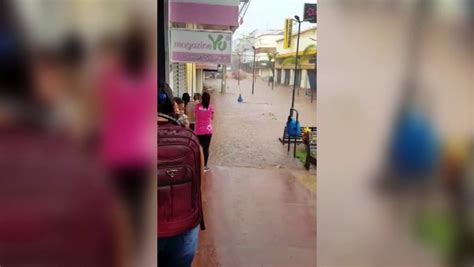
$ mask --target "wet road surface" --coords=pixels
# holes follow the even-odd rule
[[[292,159],[288,157],[287,150],[278,142],[278,138],[282,137],[291,104],[291,88],[278,86],[273,90],[257,78],[254,95],[251,94],[251,79],[242,80],[239,87],[236,80],[228,79],[228,88],[225,94],[220,94],[220,80],[207,80],[206,83],[217,89],[212,94],[212,101],[216,111],[214,125],[215,130],[210,152],[210,160],[215,165],[254,167],[259,168],[281,166],[292,168],[300,168]],[[300,94],[295,101],[295,107],[300,113],[299,118],[302,126],[316,126],[316,99],[312,104],[309,97],[305,95],[305,90],[301,89]],[[237,99],[240,92],[244,99],[244,103],[238,103]]]
[[[203,180],[203,204],[207,229],[200,233],[200,241],[193,267],[229,266],[234,267],[244,266],[303,267],[316,265],[316,206],[315,185],[316,178],[314,168],[309,172],[303,169],[302,164],[292,158],[278,140],[282,134],[291,101],[291,92],[290,88],[276,87],[273,91],[263,82],[257,83],[255,96],[250,94],[251,84],[249,80],[242,81],[239,88],[236,81],[229,80],[227,92],[220,94],[220,80],[205,82],[216,89],[212,93],[212,102],[215,107],[214,135],[211,143],[209,164],[210,170]],[[304,125],[314,126],[316,123],[315,102],[311,105],[309,97],[305,97],[303,89],[296,101]],[[240,104],[236,100],[241,92],[245,102]]]

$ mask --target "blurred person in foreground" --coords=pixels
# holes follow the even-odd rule
[[[0,169],[0,257],[0,266],[73,266],[109,267],[124,266],[127,256],[123,246],[126,235],[124,220],[117,202],[98,161],[78,150],[68,130],[67,119],[63,120],[58,107],[62,105],[60,82],[61,73],[58,58],[50,53],[37,53],[35,57],[30,57],[28,46],[24,38],[20,37],[20,31],[10,27],[19,25],[5,20],[4,11],[10,16],[15,13],[8,1],[1,1],[0,8]]]
[[[203,167],[204,158],[197,136],[189,129],[185,127],[176,119],[175,108],[172,92],[167,84],[163,84],[158,93],[158,204],[158,267],[191,267],[198,241],[199,229],[205,230],[203,217],[201,193],[201,180],[203,176]]]
[[[94,138],[97,131],[97,123],[96,119],[97,115],[97,110],[93,92],[92,91],[93,87],[91,81],[92,76],[91,65],[89,61],[89,51],[86,46],[83,36],[75,32],[69,32],[63,40],[61,47],[61,53],[64,78],[64,86],[68,91],[68,95],[71,100],[70,104],[75,110],[75,116],[72,117],[73,121],[72,126],[76,138],[81,142],[80,145],[93,151],[94,147],[90,145],[95,145]]]
[[[154,118],[156,102],[156,75],[152,65],[152,58],[150,52],[150,44],[144,26],[134,24],[130,28],[119,45],[117,53],[118,58],[114,59],[115,54],[111,54],[110,60],[104,65],[99,78],[99,101],[101,109],[100,132],[101,153],[102,157],[125,206],[133,228],[133,244],[137,251],[144,237],[146,195],[153,191],[149,189],[152,184],[152,171],[156,158],[154,135],[155,129]]]

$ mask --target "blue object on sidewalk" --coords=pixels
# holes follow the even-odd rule
[[[429,174],[436,168],[439,157],[439,140],[436,131],[425,114],[413,108],[403,112],[396,126],[391,146],[391,155],[392,165],[397,173],[403,177],[405,175],[418,175]]]
[[[301,131],[300,122],[298,121],[293,117],[291,117],[287,123],[287,128],[288,136],[291,137],[298,137],[301,135]]]
[[[239,94],[238,101],[240,103],[244,102],[243,101],[243,98],[241,94]]]

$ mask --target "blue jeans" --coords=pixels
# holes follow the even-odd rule
[[[177,236],[166,238],[158,239],[158,267],[191,267],[192,261],[193,261],[197,245],[200,226],[199,225],[193,229],[186,232]]]

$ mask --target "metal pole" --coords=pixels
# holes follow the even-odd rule
[[[315,61],[315,88],[313,89],[311,89],[311,103],[313,103],[314,93],[316,92],[317,84],[317,55],[314,57],[316,58]]]
[[[240,85],[240,81],[241,65],[241,56],[242,55],[238,54],[239,61],[238,66],[238,85]]]
[[[227,66],[225,65],[223,65],[222,71],[221,88],[221,93],[225,93],[226,91],[226,80],[227,76],[226,72],[227,70]]]
[[[253,73],[252,88],[252,95],[254,94],[255,78],[255,69],[256,55],[256,51],[255,47],[252,47],[254,51],[253,67]]]
[[[294,80],[292,96],[292,103],[291,108],[294,108],[295,97],[296,83],[296,74],[298,63],[299,44],[300,38],[300,34],[301,22],[298,18],[297,23],[298,21],[298,28],[297,41],[295,65],[295,69]]]
[[[274,89],[275,75],[275,66],[276,54],[274,54],[273,57],[273,62],[271,62],[272,66],[272,90]]]

